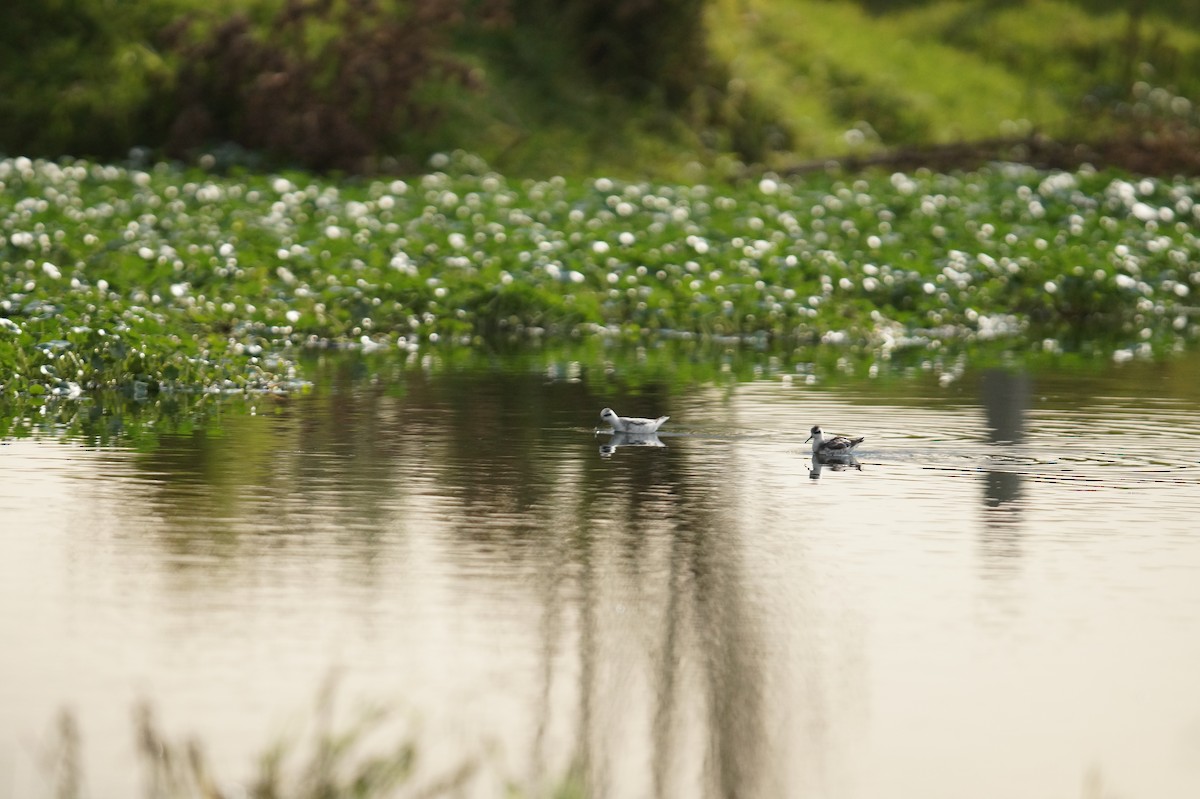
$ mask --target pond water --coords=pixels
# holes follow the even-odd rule
[[[49,796],[45,759],[60,709],[70,709],[81,734],[84,795],[125,798],[141,790],[133,711],[147,701],[169,738],[197,738],[232,796],[266,749],[312,722],[322,685],[336,685],[335,712],[350,723],[363,703],[393,710],[385,734],[411,737],[417,748],[416,784],[428,785],[467,765],[463,796],[541,796],[576,787],[595,797],[1117,797],[1200,797],[1200,358],[1072,371],[969,370],[947,386],[929,374],[843,381],[768,380],[686,387],[557,369],[401,369],[379,376],[353,358],[306,396],[223,409],[202,426],[110,445],[47,431],[0,446],[0,797]],[[625,414],[672,416],[655,446],[616,446],[594,431],[605,404]],[[866,436],[855,465],[814,468],[805,440],[810,426]]]

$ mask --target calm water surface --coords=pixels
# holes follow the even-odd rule
[[[71,709],[81,729],[87,797],[127,797],[141,791],[132,711],[147,700],[171,737],[200,739],[228,788],[249,777],[262,750],[309,724],[321,685],[335,674],[339,712],[367,703],[395,710],[395,735],[410,735],[419,745],[419,783],[474,763],[466,796],[503,797],[508,783],[535,797],[577,778],[597,797],[1055,798],[1060,797],[1200,797],[1200,359],[1079,374],[971,373],[947,387],[928,377],[809,385],[798,379],[685,389],[507,372],[408,373],[400,380],[339,379],[298,400],[260,402],[254,415],[233,409],[202,430],[122,449],[47,434],[0,445],[0,797],[48,796],[42,759],[60,709]],[[671,414],[658,446],[620,446],[603,457],[596,415],[605,404],[637,415]],[[857,468],[814,468],[803,440],[816,423],[828,430],[866,435]]]

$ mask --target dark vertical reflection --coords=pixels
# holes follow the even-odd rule
[[[767,764],[760,759],[767,750],[763,736],[763,714],[762,631],[746,604],[744,577],[736,550],[737,535],[724,535],[723,525],[710,525],[697,553],[696,572],[700,633],[709,644],[705,649],[710,707],[710,766],[715,795],[725,797],[760,796],[757,781],[766,775]]]
[[[984,519],[982,549],[989,570],[1003,572],[1012,568],[1013,561],[1021,555],[1021,518],[1022,476],[1015,462],[1011,461],[1011,447],[1023,442],[1025,420],[1030,394],[1030,381],[1027,374],[996,369],[984,373],[980,385],[981,397],[986,415],[988,439],[995,448],[992,460],[996,465],[984,474]]]
[[[654,755],[652,761],[654,796],[669,796],[673,782],[670,768],[675,750],[675,731],[681,720],[681,683],[678,664],[682,661],[687,639],[680,634],[679,616],[684,612],[684,597],[689,579],[689,569],[686,556],[687,544],[677,534],[671,538],[671,553],[667,578],[667,605],[664,616],[662,648],[654,668],[654,676],[659,702],[653,714],[651,735]]]
[[[643,720],[648,730],[649,795],[667,797],[692,793],[698,776],[705,796],[761,796],[756,783],[771,766],[764,759],[762,626],[748,605],[734,512],[738,503],[722,482],[720,463],[696,463],[685,442],[673,442],[671,458],[653,450],[635,451],[613,460],[588,462],[576,536],[580,574],[580,697],[578,757],[589,795],[609,795],[624,783],[622,772],[630,768],[627,731]],[[650,600],[635,613],[623,613],[614,628],[614,600],[632,610],[638,596]],[[613,682],[613,673],[628,675]],[[630,651],[629,641],[642,642]]]
[[[999,444],[1019,444],[1024,438],[1024,420],[1029,401],[1030,381],[1025,373],[994,369],[983,374],[980,387],[987,420],[989,441]]]

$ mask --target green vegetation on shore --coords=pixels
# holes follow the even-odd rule
[[[485,349],[555,340],[704,341],[769,350],[796,364],[848,357],[884,365],[904,353],[946,354],[988,345],[1119,359],[1172,352],[1195,338],[1200,181],[1129,178],[1090,170],[1048,173],[1010,164],[958,175],[915,173],[787,181],[771,176],[737,185],[631,183],[608,178],[509,181],[470,155],[441,156],[424,177],[340,183],[303,174],[223,176],[161,164],[142,169],[76,161],[0,160],[0,390],[5,398],[71,397],[111,389],[135,397],[164,392],[288,391],[303,384],[296,361],[307,348],[335,345],[417,352],[462,345]]]
[[[854,156],[935,143],[1018,138],[1034,132],[1070,143],[1103,143],[1098,164],[1169,173],[1196,160],[1198,116],[1189,98],[1200,95],[1200,15],[1164,1],[1045,0],[1008,4],[977,0],[686,0],[652,4],[623,0],[267,0],[210,4],[179,0],[114,5],[100,0],[15,0],[11,25],[0,31],[0,153],[14,156],[123,158],[134,147],[190,161],[209,152],[229,163],[394,174],[419,174],[431,154],[463,148],[511,176],[597,175],[688,181],[703,167],[734,175],[744,163],[781,171],[815,158]],[[1132,157],[1144,146],[1156,150],[1157,159]],[[985,151],[964,167],[994,158]]]
[[[1005,4],[981,2],[868,3],[814,2],[761,2],[713,4],[713,47],[731,66],[734,77],[751,87],[792,133],[799,151],[826,155],[891,146],[1018,136],[1034,129],[1073,141],[1087,141],[1100,136],[1126,135],[1135,85],[1159,86],[1172,97],[1197,95],[1196,67],[1200,54],[1198,21],[1164,15],[1165,7],[1147,8],[1139,16],[1135,3],[1121,8],[1099,4],[1056,1]],[[1196,123],[1191,103],[1179,99],[1173,117]],[[1137,114],[1146,131],[1154,129],[1144,108]]]

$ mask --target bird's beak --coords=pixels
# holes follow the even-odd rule
[[[806,443],[811,440],[812,440],[812,435],[811,435],[805,440],[805,444]]]

